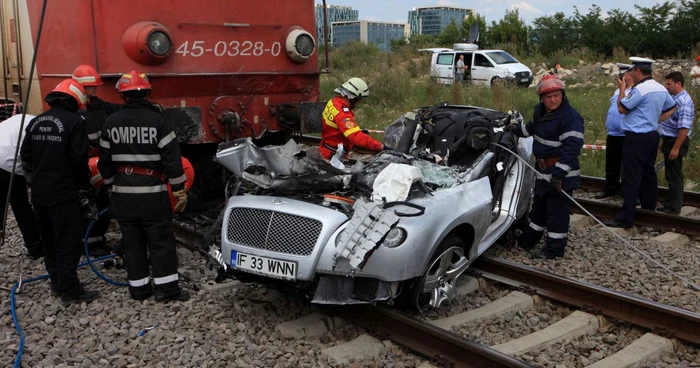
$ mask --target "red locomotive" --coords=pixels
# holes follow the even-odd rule
[[[98,96],[108,101],[119,102],[119,97],[113,87],[120,75],[133,69],[147,74],[154,89],[149,99],[161,105],[168,120],[173,121],[181,143],[214,143],[241,137],[260,139],[272,137],[288,138],[294,130],[311,131],[308,116],[318,109],[319,83],[318,56],[316,50],[314,0],[260,0],[253,2],[238,0],[225,1],[213,0],[120,0],[116,1],[78,0],[48,1],[39,45],[31,97],[24,102],[43,0],[9,0],[2,2],[2,16],[3,84],[0,98],[4,97],[8,113],[16,102],[26,106],[29,113],[37,114],[48,106],[42,105],[42,97],[64,78],[69,78],[78,64],[94,65],[106,83],[98,91]]]

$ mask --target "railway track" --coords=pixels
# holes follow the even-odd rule
[[[359,354],[373,354],[372,341],[388,340],[428,359],[437,366],[468,367],[529,367],[522,359],[524,352],[541,349],[550,345],[592,334],[613,319],[627,322],[650,331],[618,354],[606,357],[607,361],[595,363],[591,367],[616,367],[629,352],[644,346],[645,354],[632,354],[637,361],[657,359],[662,352],[672,353],[678,342],[667,339],[673,337],[692,343],[700,343],[700,315],[604,288],[540,271],[529,267],[491,258],[480,258],[471,268],[475,276],[527,292],[514,291],[504,297],[477,309],[435,320],[424,320],[385,306],[349,306],[320,308],[324,315],[304,317],[278,326],[276,330],[304,330],[303,334],[293,336],[302,338],[331,329],[333,324],[329,320],[340,318],[364,329],[369,333],[330,350],[329,354],[351,354],[355,351]],[[537,306],[537,296],[584,310],[574,313],[546,329],[491,347],[470,341],[451,331],[460,325],[518,310],[528,310]],[[200,250],[203,231],[176,221],[176,235],[179,241]],[[543,338],[562,326],[566,329],[557,338]],[[578,326],[575,332],[566,330],[567,326]]]
[[[605,179],[603,178],[581,175],[580,188],[590,191],[598,191],[602,190],[605,183]],[[689,191],[685,191],[683,197],[684,206],[691,206],[700,207],[700,192]],[[665,199],[668,194],[668,187],[658,187],[658,194],[659,200]]]

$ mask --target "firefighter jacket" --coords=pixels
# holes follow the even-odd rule
[[[101,129],[107,117],[120,109],[123,105],[107,102],[102,100],[96,96],[90,98],[85,110],[80,111],[81,115],[85,118],[87,125],[87,134],[90,142],[89,157],[99,157],[99,141]]]
[[[343,144],[345,152],[349,152],[354,146],[358,146],[367,149],[375,151],[381,151],[384,145],[367,134],[363,133],[355,121],[355,116],[351,109],[346,105],[340,96],[337,96],[327,102],[322,114],[323,120],[321,145],[320,149],[321,153],[326,160],[329,160],[335,152],[339,144]]]
[[[111,199],[110,212],[118,220],[157,219],[172,217],[166,181],[172,186],[173,191],[182,190],[186,180],[181,161],[181,156],[177,138],[172,126],[150,101],[139,98],[127,100],[120,111],[109,116],[103,126],[100,138],[100,154],[98,169],[106,185],[111,185]]]
[[[542,172],[549,181],[552,176],[563,179],[562,190],[569,190],[577,188],[580,181],[580,166],[579,159],[580,151],[583,145],[584,133],[583,118],[569,103],[565,96],[559,108],[547,114],[544,104],[540,103],[535,108],[532,121],[516,126],[514,130],[517,135],[524,137],[534,137],[533,152],[537,159],[550,159],[548,160],[538,160],[538,171]]]
[[[51,206],[71,201],[78,201],[78,189],[89,189],[90,172],[88,165],[88,141],[84,119],[75,109],[57,102],[49,110],[33,118],[26,127],[25,134],[21,148],[21,156],[24,171],[31,177],[32,196],[32,204],[39,206]]]

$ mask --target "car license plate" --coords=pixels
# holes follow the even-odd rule
[[[271,258],[241,253],[236,251],[232,251],[231,262],[231,266],[241,271],[260,274],[290,280],[296,280],[297,263],[295,262],[284,261]]]
[[[525,78],[521,79],[521,82],[527,82],[530,80],[528,78]]]

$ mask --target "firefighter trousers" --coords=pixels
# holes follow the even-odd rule
[[[80,245],[82,223],[81,212],[77,200],[64,202],[53,206],[35,206],[34,210],[44,248],[44,262],[50,278],[52,289],[65,294],[80,293],[80,284],[77,273],[77,267],[82,253]]]
[[[529,215],[529,223],[520,236],[518,242],[524,249],[530,249],[537,245],[542,238],[545,228],[547,231],[547,236],[543,252],[546,255],[552,257],[563,257],[565,253],[566,248],[572,201],[565,196],[563,192],[556,192],[553,188],[547,191],[543,194],[538,194],[536,189],[531,211]],[[550,186],[549,183],[538,180],[535,185],[543,185]],[[565,192],[571,196],[573,193],[573,189]]]
[[[106,243],[105,235],[109,227],[111,218],[108,211],[97,220],[91,231],[88,241],[90,247],[95,246],[104,246]],[[95,203],[99,212],[101,212],[109,207],[109,195],[104,189],[97,192],[95,199]],[[85,231],[82,233],[85,234],[91,221],[87,220],[85,223]],[[80,244],[83,244],[82,240]]]
[[[172,218],[155,220],[119,220],[119,224],[122,234],[122,243],[120,248],[123,253],[124,261],[126,267],[130,294],[133,299],[142,300],[147,298],[154,294],[158,297],[168,297],[176,295],[180,292],[178,281],[178,262],[176,250],[176,242],[172,230]],[[149,256],[152,272],[149,271]],[[153,287],[151,287],[151,275],[153,280]]]
[[[26,181],[24,176],[20,175],[15,175],[12,184],[12,189],[10,199],[10,204],[27,249],[31,253],[42,252],[41,246],[40,235],[37,228],[36,219],[28,198]],[[6,198],[7,194],[10,189],[10,181],[11,173],[7,171],[0,169],[0,209],[4,211],[6,204]],[[0,224],[0,229],[4,229],[4,224]]]

